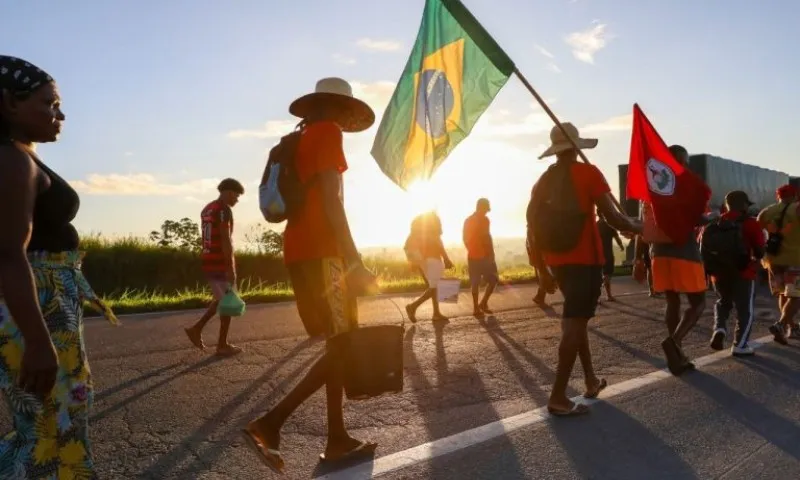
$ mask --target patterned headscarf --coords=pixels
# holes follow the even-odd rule
[[[41,69],[34,65],[22,59],[10,56],[0,55],[0,91],[7,90],[11,93],[16,94],[27,94],[31,93],[41,86],[53,81],[52,77]]]

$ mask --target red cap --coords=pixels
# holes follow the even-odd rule
[[[778,199],[783,200],[790,199],[798,196],[799,191],[795,186],[788,184],[778,188],[776,192]]]

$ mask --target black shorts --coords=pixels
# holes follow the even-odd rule
[[[562,318],[585,319],[594,318],[600,296],[603,283],[603,267],[599,265],[563,265],[550,267],[557,281],[564,298]]]
[[[357,299],[348,292],[345,277],[345,265],[341,258],[326,258],[292,263],[287,266],[299,315],[309,337],[325,336],[329,337],[358,328]]]

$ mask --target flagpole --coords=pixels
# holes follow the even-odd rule
[[[526,88],[534,97],[539,104],[562,133],[578,154],[585,163],[590,164],[589,160],[581,149],[577,145],[575,141],[565,129],[563,125],[558,119],[554,113],[549,107],[544,100],[533,87],[523,74],[515,66],[513,72]],[[612,194],[612,198],[617,208],[623,213],[625,212],[617,198]]]

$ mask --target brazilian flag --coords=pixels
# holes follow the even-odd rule
[[[385,174],[405,190],[413,181],[429,179],[433,173],[460,142],[469,135],[473,127],[515,70],[513,62],[459,0],[426,0],[421,26],[414,47],[383,117],[371,153]]]

